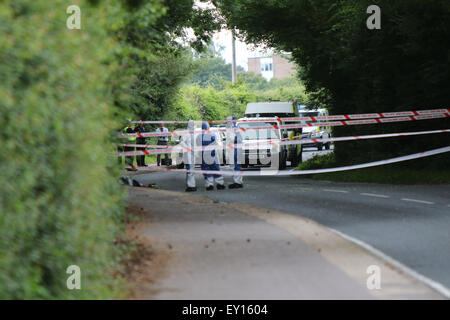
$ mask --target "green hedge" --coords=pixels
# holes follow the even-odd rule
[[[120,204],[122,195],[113,171],[108,168],[112,148],[107,141],[112,125],[110,118],[110,105],[106,84],[111,68],[103,59],[115,48],[105,33],[107,7],[92,7],[89,2],[74,1],[82,8],[82,30],[67,30],[66,25],[66,8],[73,2],[61,1],[31,1],[16,0],[0,2],[0,192],[0,299],[46,298],[115,298],[120,285],[110,276],[117,263],[118,256],[113,239],[120,234],[119,219],[122,211]],[[73,263],[81,268],[81,290],[68,290],[66,268]]]
[[[230,82],[222,82],[223,88],[215,88],[211,86],[205,87],[198,85],[186,85],[182,87],[170,110],[163,116],[167,119],[171,119],[186,120],[190,119],[199,120],[213,120],[224,119],[228,116],[232,115],[238,118],[243,117],[247,104],[251,102],[255,102],[275,100],[284,101],[292,101],[297,98],[300,103],[306,103],[308,99],[305,93],[305,89],[301,83],[294,78],[287,78],[282,80],[274,79],[268,83],[263,77],[257,77],[252,74],[242,73],[235,85]],[[256,84],[252,83],[253,79],[262,80],[265,86],[263,89],[258,89]]]

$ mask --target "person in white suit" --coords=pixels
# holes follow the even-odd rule
[[[181,145],[185,148],[193,151],[183,152],[183,158],[186,170],[194,169],[195,161],[194,151],[195,143],[194,133],[195,127],[193,120],[189,120],[187,126],[187,130],[193,133],[187,134],[182,136]],[[187,171],[186,176],[186,187],[185,192],[193,192],[197,191],[195,178],[195,174]]]
[[[241,165],[243,161],[243,157],[242,148],[237,146],[242,144],[243,140],[241,132],[234,130],[237,126],[236,125],[235,118],[230,115],[227,119],[226,129],[228,129],[226,133],[226,144],[235,147],[232,149],[227,149],[226,153],[227,161],[234,170],[235,174],[233,176],[233,183],[229,185],[229,189],[243,188],[243,177],[240,173],[241,169]]]

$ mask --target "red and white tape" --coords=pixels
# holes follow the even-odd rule
[[[253,171],[242,171],[222,170],[218,171],[208,170],[197,170],[175,169],[156,167],[130,167],[134,169],[141,171],[166,172],[188,172],[196,174],[210,174],[230,176],[236,175],[249,176],[281,176],[302,175],[328,173],[342,171],[346,171],[390,164],[415,159],[427,157],[448,152],[450,151],[450,146],[445,147],[418,153],[384,160],[361,164],[355,165],[324,169],[306,170],[297,171],[293,170],[289,171],[269,170]]]
[[[149,149],[167,149],[171,146],[165,145],[151,145],[133,144],[122,144],[119,146],[130,147],[144,148]]]
[[[450,114],[450,109],[433,109],[429,110],[406,111],[398,112],[371,113],[363,114],[351,114],[341,115],[319,116],[315,117],[311,116],[293,117],[278,118],[278,120],[282,122],[289,121],[317,121],[326,120],[324,121],[333,120],[343,120],[366,119],[385,118],[413,116],[432,114]],[[145,121],[141,120],[139,121],[131,121],[131,123],[148,124],[185,124],[189,121],[177,121],[157,120]],[[241,120],[207,120],[206,122],[211,123],[224,123],[237,122]],[[250,122],[253,121],[259,121],[258,118],[253,118],[244,120]]]
[[[160,154],[183,153],[201,151],[206,151],[228,149],[239,149],[250,146],[267,147],[278,145],[291,145],[315,143],[322,143],[346,141],[386,138],[433,134],[444,133],[450,133],[450,129],[443,129],[441,130],[395,133],[372,135],[337,137],[321,139],[305,139],[275,142],[277,141],[269,140],[262,142],[243,144],[236,144],[212,145],[204,147],[202,146],[195,147],[192,149],[183,147],[179,145],[168,148],[169,147],[164,145],[165,149],[151,150],[142,149],[144,150],[131,151],[116,153],[115,156],[126,156],[145,155]],[[148,148],[149,145],[125,144],[125,146],[144,148]],[[161,147],[160,145],[155,147]]]
[[[194,131],[184,130],[176,130],[168,132],[151,132],[124,134],[120,134],[119,137],[123,138],[138,137],[143,138],[147,137],[170,136],[177,136],[191,134],[196,134],[220,132],[245,132],[249,130],[266,130],[271,127],[277,130],[280,129],[292,129],[308,127],[317,127],[346,126],[353,125],[376,124],[399,122],[419,120],[423,120],[443,118],[450,118],[450,113],[441,113],[439,114],[432,114],[412,116],[391,118],[364,119],[362,120],[352,120],[325,122],[317,122],[302,124],[274,125],[266,124],[265,126],[244,128],[243,127],[229,128],[218,128]],[[265,121],[260,119],[259,122]]]

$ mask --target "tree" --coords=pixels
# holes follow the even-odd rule
[[[254,90],[264,90],[268,88],[269,84],[267,80],[259,74],[257,75],[252,72],[239,72],[238,74],[238,78],[243,80],[242,81],[248,86],[249,89]]]
[[[122,78],[116,79],[113,92],[116,105],[130,117],[136,117],[140,119],[159,119],[172,108],[178,91],[182,83],[188,79],[195,67],[192,59],[191,48],[200,51],[205,50],[210,41],[213,31],[218,28],[212,10],[195,7],[193,0],[162,0],[156,3],[161,6],[164,14],[156,16],[151,14],[155,11],[155,4],[144,0],[135,0],[130,8],[131,14],[125,16],[122,24],[118,25],[115,31],[122,44],[121,49],[118,53],[118,58],[123,69]],[[188,37],[187,28],[193,29],[194,37]],[[131,79],[132,84],[128,85],[124,78]]]
[[[448,85],[450,78],[449,48],[447,44],[450,33],[450,3],[445,0],[431,0],[426,2],[418,0],[381,1],[382,30],[369,30],[366,25],[368,2],[361,0],[341,0],[332,2],[324,0],[282,0],[278,1],[242,0],[213,0],[216,6],[225,18],[228,28],[236,28],[247,42],[262,44],[292,53],[293,60],[302,68],[301,77],[309,93],[314,91],[317,101],[327,104],[331,114],[377,112],[408,110],[415,108],[432,108],[446,105],[450,99]],[[337,159],[343,162],[354,162],[425,150],[448,144],[444,134],[431,137],[416,137],[413,144],[402,138],[385,141],[363,141],[353,144],[351,150],[344,144],[338,144],[335,151]],[[376,132],[446,128],[445,119],[379,126],[348,126],[334,130],[335,135],[350,135]]]
[[[191,80],[192,83],[200,85],[202,87],[206,87],[211,86],[215,88],[219,88],[221,84],[225,81],[231,81],[231,64],[227,64],[222,57],[209,57],[207,58],[202,58],[195,60],[195,68],[194,74]]]
[[[231,73],[231,64],[227,64],[221,55],[223,48],[216,49],[213,42],[202,52],[197,53],[194,57],[194,70],[193,75],[190,81],[193,84],[197,84],[203,87],[213,86],[215,88],[220,88],[224,81],[231,81],[232,76]]]

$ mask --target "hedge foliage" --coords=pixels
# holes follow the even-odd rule
[[[113,72],[114,65],[107,62],[108,53],[115,49],[114,41],[106,34],[109,8],[107,4],[82,1],[13,0],[0,2],[0,194],[0,299],[34,299],[107,298],[116,297],[121,284],[110,275],[117,263],[118,253],[114,246],[114,238],[120,234],[119,220],[122,211],[120,203],[122,196],[109,155],[113,149],[108,141],[113,124],[111,120],[111,104],[107,84],[109,75]],[[73,3],[78,4],[82,11],[82,30],[69,30],[66,26],[66,8]],[[81,290],[68,290],[66,268],[73,264],[81,267]]]
[[[299,74],[309,94],[316,93],[314,104],[328,107],[330,114],[345,114],[434,109],[448,105],[450,98],[448,87],[450,80],[450,48],[448,44],[450,33],[450,2],[446,0],[407,0],[385,1],[347,0],[332,1],[322,0],[287,0],[271,1],[249,0],[213,0],[230,28],[236,28],[245,40],[292,53],[293,61],[302,68]],[[373,161],[449,145],[448,135],[440,135],[411,137],[406,140],[399,138],[352,142],[350,148],[348,142],[336,143],[335,153],[338,163],[345,164]],[[417,121],[369,126],[347,126],[337,127],[333,130],[335,136],[342,136],[439,129],[448,128],[448,119],[440,120]],[[367,13],[368,5],[379,5],[381,12],[381,30],[369,30],[365,21],[371,16]],[[425,163],[431,166],[446,168],[450,159],[448,152],[443,162],[435,163],[435,156]],[[418,161],[404,163],[405,167],[421,168]]]
[[[260,76],[256,76],[251,73],[241,73],[238,78],[237,82],[233,84],[227,81],[221,81],[221,86],[217,88],[210,86],[203,87],[196,84],[186,85],[181,88],[171,106],[163,118],[167,119],[188,120],[188,119],[201,120],[211,120],[224,119],[228,116],[232,115],[237,118],[241,117],[245,114],[246,105],[251,102],[257,102],[274,100],[285,101],[292,101],[297,98],[300,104],[305,104],[309,101],[304,88],[300,82],[294,77],[281,80],[273,79],[269,82]]]

